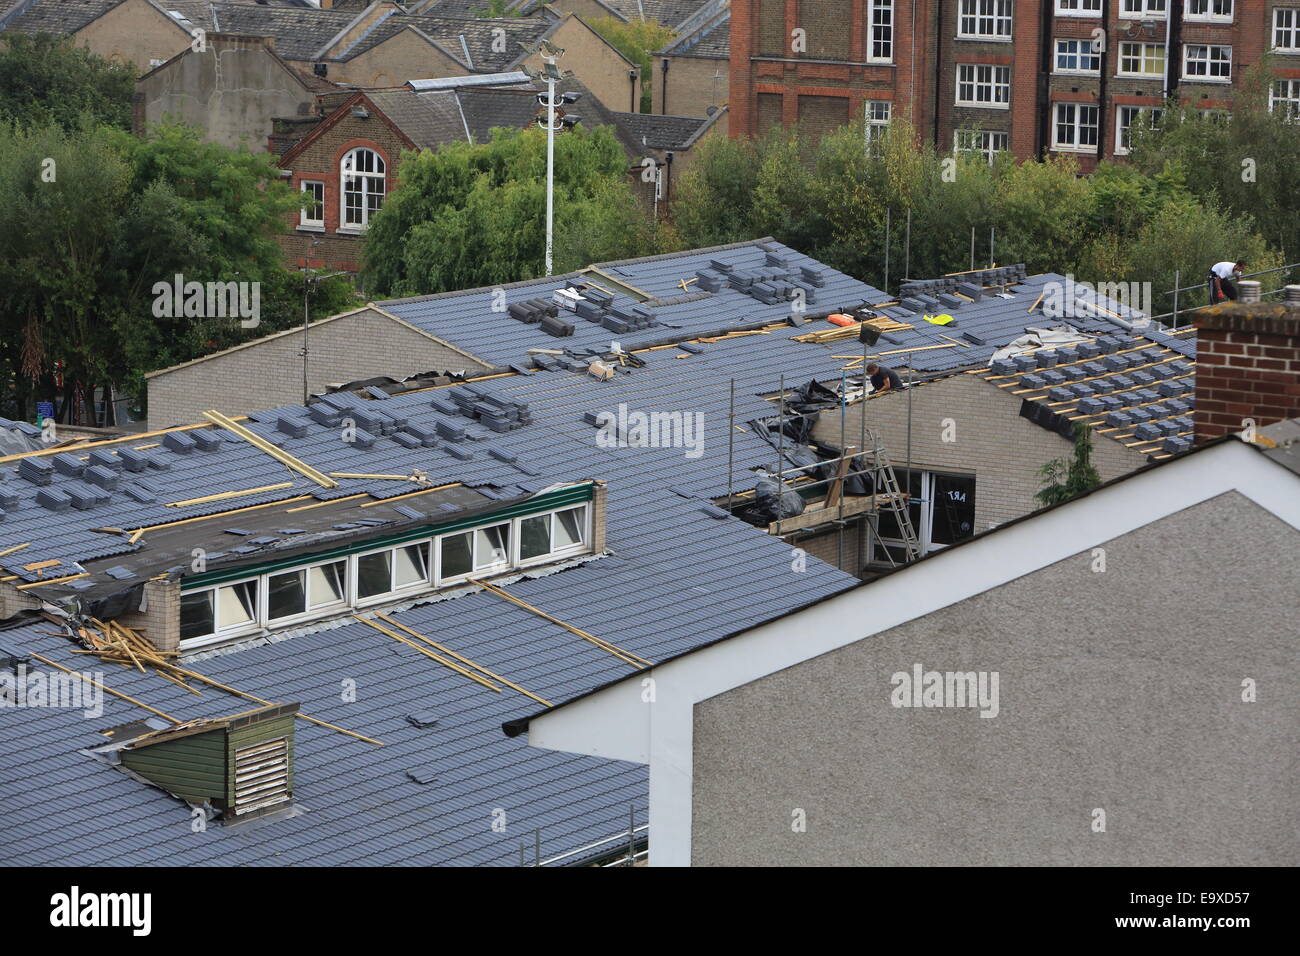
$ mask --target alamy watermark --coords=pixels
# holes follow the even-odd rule
[[[980,708],[980,718],[995,718],[999,712],[999,671],[954,672],[925,671],[921,663],[914,663],[911,672],[895,672],[889,682],[894,688],[890,695],[891,706],[898,708]]]
[[[92,719],[103,715],[103,690],[93,680],[102,683],[103,672],[72,674],[59,671],[47,672],[39,670],[29,671],[25,663],[19,663],[14,671],[0,671],[0,709],[12,707],[82,709],[86,718]]]
[[[1050,281],[1043,285],[1043,313],[1061,317],[1084,318],[1121,314],[1116,312],[1114,305],[1139,315],[1127,316],[1137,328],[1147,326],[1153,313],[1154,292],[1151,282],[1108,282],[1100,283],[1076,282],[1072,274],[1066,274],[1064,282]]]
[[[194,317],[199,318],[239,318],[242,328],[256,328],[260,323],[260,282],[235,281],[223,282],[185,281],[182,274],[176,274],[171,283],[165,280],[155,283],[151,290],[154,295],[153,316],[160,318]]]
[[[596,445],[602,448],[685,448],[684,458],[693,459],[701,457],[703,450],[704,416],[702,412],[629,410],[626,403],[620,403],[617,412],[608,411],[600,412],[595,419],[597,424]]]

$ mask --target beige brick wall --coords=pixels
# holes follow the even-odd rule
[[[334,82],[351,84],[363,87],[399,87],[412,79],[430,79],[465,75],[465,67],[413,32],[405,30],[349,61],[328,63],[328,79]],[[445,45],[456,53],[456,41],[449,41]],[[310,64],[298,64],[306,69],[310,69]]]
[[[1033,496],[1044,484],[1037,472],[1047,461],[1070,456],[1071,442],[1019,416],[1020,400],[971,375],[959,374],[943,380],[867,401],[867,426],[877,431],[901,481],[907,457],[907,413],[910,394],[912,410],[912,460],[914,469],[976,475],[975,532],[979,533],[1040,508]],[[1145,457],[1104,436],[1094,437],[1094,462],[1103,480],[1117,478],[1145,464]],[[840,439],[840,412],[825,412],[814,433],[818,439],[838,446]],[[858,444],[861,435],[861,405],[848,408],[845,414],[846,444]],[[948,418],[956,441],[943,441]]]
[[[585,86],[610,110],[638,110],[641,92],[639,83],[645,78],[638,78],[635,94],[627,72],[636,67],[596,33],[580,17],[570,16],[551,36],[551,42],[566,51],[564,58],[560,61],[562,70],[573,70],[577,79]],[[523,60],[523,65],[539,71],[545,66],[539,52]],[[575,110],[581,115],[581,102]]]
[[[729,61],[723,58],[677,55],[654,58],[654,76],[645,81],[652,83],[652,113],[682,116],[706,116],[708,107],[725,105],[729,100]],[[666,109],[665,107],[663,61],[668,61]]]
[[[121,624],[140,631],[142,636],[157,649],[164,652],[179,652],[180,602],[180,580],[148,581],[144,587],[144,610],[122,614],[116,620]]]
[[[608,493],[607,483],[597,479],[593,490],[592,509],[592,551],[597,554],[602,553],[606,548],[607,505]]]
[[[18,590],[14,583],[0,583],[0,621],[9,619],[23,610],[38,609],[41,605],[41,601],[27,592]]]
[[[192,39],[189,33],[145,0],[127,0],[90,23],[75,35],[75,42],[106,58],[122,63],[132,63],[141,75],[151,69],[151,60],[165,61],[188,47]]]
[[[233,416],[303,401],[301,329],[271,336],[202,360],[154,375],[148,381],[148,416],[151,429],[201,421],[203,410],[215,408]],[[488,367],[403,324],[371,310],[315,322],[310,329],[309,386],[315,394],[328,385],[383,375],[397,378],[427,371],[456,371]]]
[[[206,53],[190,52],[137,83],[137,96],[142,99],[143,122],[148,130],[166,120],[177,120],[200,128],[207,140],[231,148],[247,147],[252,152],[266,152],[274,118],[312,115],[315,110],[315,97],[279,63],[258,38],[210,36]]]

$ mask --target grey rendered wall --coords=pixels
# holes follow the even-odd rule
[[[694,717],[693,862],[697,865],[1294,865],[1298,864],[1295,734],[1300,719],[1294,597],[1300,590],[1299,534],[1233,491],[1107,543],[1105,572],[1095,573],[1092,553],[1081,554],[963,602],[700,703]],[[1000,715],[982,719],[975,710],[893,708],[890,677],[916,663],[931,671],[999,671]],[[1258,702],[1242,702],[1242,680],[1257,681]],[[792,831],[793,809],[806,812],[806,832]],[[1106,832],[1092,832],[1093,810],[1104,809]]]
[[[253,152],[266,152],[274,118],[310,115],[315,98],[299,83],[295,81],[258,41],[221,41],[203,54],[191,52],[136,84],[142,98],[145,126],[151,129],[168,117],[203,129],[205,139],[230,148],[245,147]]]
[[[302,402],[302,331],[278,334],[203,360],[160,373],[148,380],[148,427],[157,428],[202,421],[202,411],[215,408],[227,414],[242,414]],[[325,320],[310,327],[309,384],[313,392],[321,392],[326,385],[382,376],[397,378],[428,371],[444,372],[487,367],[382,314],[367,310],[343,317]]]
[[[972,375],[960,374],[928,384],[866,401],[867,425],[877,431],[902,483],[907,453],[907,421],[909,394],[912,407],[911,452],[914,469],[976,474],[975,530],[979,533],[1040,508],[1033,496],[1043,485],[1037,470],[1047,462],[1071,454],[1071,442],[1019,416],[1020,400],[1004,393]],[[1144,457],[1103,436],[1094,437],[1094,463],[1105,481],[1131,472],[1146,463]],[[840,412],[825,412],[817,426],[814,437],[838,446],[841,438]],[[862,404],[845,410],[845,444],[860,442]],[[955,441],[944,441],[946,419],[951,419]]]

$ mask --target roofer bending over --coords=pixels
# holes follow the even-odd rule
[[[1215,304],[1227,300],[1238,300],[1237,282],[1244,271],[1246,263],[1242,261],[1232,262],[1224,261],[1212,265],[1208,279],[1210,291],[1210,303]]]
[[[904,384],[898,373],[891,368],[872,363],[866,369],[869,376],[874,392],[882,392],[890,390],[903,388]]]

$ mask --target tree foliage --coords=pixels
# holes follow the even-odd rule
[[[0,44],[0,123],[34,127],[53,125],[69,130],[80,126],[85,121],[126,129],[130,129],[135,76],[131,66],[117,64],[73,44],[70,38],[43,34],[32,35],[5,33],[5,43]]]
[[[406,153],[402,160],[402,183],[373,219],[366,237],[364,274],[368,285],[382,295],[407,296],[504,283],[540,276],[544,270],[544,224],[546,197],[546,133],[536,129],[495,131],[493,141],[480,145],[456,143],[435,152]],[[554,270],[567,271],[593,262],[642,255],[654,242],[644,215],[626,181],[627,159],[609,129],[585,130],[580,128],[555,136]]]
[[[1034,495],[1043,506],[1060,504],[1098,487],[1102,483],[1100,475],[1092,462],[1092,438],[1090,426],[1081,422],[1075,425],[1073,431],[1074,438],[1073,451],[1069,458],[1056,459],[1044,465],[1038,474],[1048,483]]]
[[[280,181],[269,159],[203,142],[195,129],[164,126],[144,140],[104,127],[25,129],[7,125],[0,128],[0,260],[0,368],[16,415],[26,417],[35,398],[55,398],[61,379],[64,397],[88,399],[95,388],[109,385],[142,395],[144,372],[182,362],[301,321],[304,280],[285,268],[274,234],[299,201]],[[235,317],[168,317],[154,315],[155,283],[172,282],[178,273],[185,281],[260,282],[260,325],[245,329]],[[333,314],[353,299],[345,283],[328,285],[316,294],[315,314]]]
[[[1285,124],[1264,109],[1224,126],[1207,122],[1202,134],[1169,133],[1178,143],[1138,134],[1134,138],[1134,164],[1102,163],[1086,177],[1070,157],[1020,163],[1001,153],[991,165],[980,154],[945,155],[916,140],[904,115],[869,145],[859,121],[812,141],[797,129],[775,129],[750,142],[719,139],[703,142],[679,182],[673,225],[680,244],[689,248],[770,235],[841,270],[885,289],[887,261],[890,292],[904,276],[929,277],[970,269],[972,230],[974,234],[974,264],[1024,262],[1031,272],[1073,273],[1079,281],[1113,283],[1151,282],[1155,312],[1167,311],[1173,303],[1159,295],[1173,287],[1176,272],[1184,286],[1196,284],[1215,260],[1245,258],[1253,270],[1279,266],[1288,231],[1300,223],[1296,190],[1267,189],[1233,198],[1242,167],[1233,150],[1284,158],[1300,134],[1300,124]],[[1204,304],[1204,294],[1197,291],[1180,297],[1179,308]],[[1216,138],[1224,140],[1210,160],[1194,152]],[[1242,136],[1250,145],[1227,145]],[[1217,163],[1212,175],[1199,166]],[[1188,117],[1188,128],[1203,121]],[[1300,155],[1289,169],[1300,168]]]

